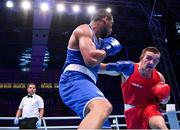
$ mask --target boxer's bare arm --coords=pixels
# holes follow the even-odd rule
[[[106,54],[107,53],[103,50],[100,50],[96,49],[95,44],[96,43],[93,43],[92,39],[93,35],[88,26],[89,25],[82,25],[78,27],[74,30],[74,31],[72,35],[73,35],[78,42],[79,48],[81,52],[83,59],[86,65],[90,66],[94,66],[101,63],[104,58],[105,58]]]

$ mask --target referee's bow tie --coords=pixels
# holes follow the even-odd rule
[[[30,96],[30,98],[34,97],[31,95],[27,95],[28,99]]]

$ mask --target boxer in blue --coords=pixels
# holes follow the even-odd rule
[[[84,24],[79,26],[73,31],[68,43],[66,60],[63,68],[63,72],[61,75],[59,83],[59,92],[63,102],[80,116],[82,120],[78,128],[79,129],[94,129],[107,128],[111,128],[111,124],[107,120],[112,110],[112,106],[110,102],[106,99],[101,91],[97,88],[96,83],[98,77],[97,74],[99,67],[100,69],[100,64],[106,56],[112,56],[118,53],[121,49],[121,45],[116,39],[112,37],[108,37],[112,31],[113,20],[113,16],[105,10],[101,8],[92,18],[90,24]]]

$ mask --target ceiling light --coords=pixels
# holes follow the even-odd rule
[[[61,12],[65,11],[65,7],[64,4],[57,4],[56,8],[57,6],[57,11],[60,12]]]
[[[43,2],[40,6],[40,9],[45,12],[49,10],[49,8],[48,4],[44,2],[44,4]]]
[[[92,14],[95,13],[96,9],[95,6],[91,6],[93,5],[89,6],[88,7],[87,9],[88,13]]]
[[[21,3],[21,7],[26,10],[29,10],[31,6],[29,1],[24,1]]]
[[[12,8],[14,5],[12,1],[8,1],[7,0],[6,5],[8,8]]]
[[[110,13],[111,13],[112,9],[111,11],[111,8],[107,7],[109,8],[106,8],[106,11]]]
[[[72,8],[74,12],[79,12],[80,11],[80,7],[78,5],[74,5]]]

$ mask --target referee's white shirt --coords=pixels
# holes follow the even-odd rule
[[[28,98],[27,96],[23,97],[23,100],[22,98],[21,102],[19,106],[19,109],[22,109],[22,118],[28,118],[35,117],[39,117],[39,108],[44,108],[44,102],[42,98],[36,94],[33,94],[31,99],[31,97]]]

